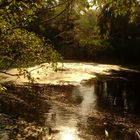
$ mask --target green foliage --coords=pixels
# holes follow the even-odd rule
[[[119,46],[125,50],[128,48],[123,45],[127,44],[134,44],[131,42],[133,40],[138,44],[140,28],[139,27],[139,0],[91,0],[90,2],[87,0],[44,0],[25,0],[21,1],[9,0],[3,1],[2,0],[0,4],[0,40],[1,38],[0,47],[1,51],[0,62],[0,69],[8,69],[12,65],[16,63],[19,67],[26,67],[33,64],[47,61],[48,63],[53,62],[53,67],[57,67],[56,61],[61,57],[58,53],[51,48],[53,48],[51,44],[60,52],[65,55],[69,55],[70,56],[80,54],[79,52],[83,52],[85,56],[87,55],[94,56],[99,53],[112,50],[111,45],[114,47]],[[92,6],[96,6],[97,10],[93,10]],[[118,52],[120,53],[121,48]],[[138,48],[134,51],[138,50]]]
[[[76,33],[75,37],[79,40],[88,40],[86,41],[93,39],[94,41],[95,37],[97,40],[98,36],[97,21],[98,11],[90,10],[87,11],[87,12],[81,15],[79,19],[76,23],[75,30],[75,35]]]
[[[59,54],[55,51],[53,49],[52,45],[48,44],[36,34],[27,30],[27,28],[33,20],[35,20],[36,16],[36,12],[45,4],[45,0],[33,1],[14,1],[8,0],[6,1],[2,1],[0,4],[1,9],[0,10],[0,41],[1,39],[0,46],[0,69],[2,70],[6,70],[12,67],[13,66],[15,66],[19,68],[23,68],[36,64],[44,62],[52,63],[54,67],[56,62],[61,58]]]
[[[110,52],[112,49],[112,48],[109,42],[105,40],[95,39],[90,39],[88,40],[81,40],[79,46],[79,52],[78,54],[82,53],[81,54],[81,58],[84,59],[94,60],[94,61],[99,59],[99,58],[103,57],[103,54],[104,56],[106,52]]]
[[[132,30],[132,28],[137,28],[139,22],[138,19],[140,11],[139,10],[140,2],[136,0],[122,0],[120,1],[108,0],[103,6],[102,10],[101,8],[101,13],[98,20],[98,24],[100,29],[100,35],[105,38],[114,38],[119,37],[123,35],[131,36],[131,33],[130,33],[125,30]]]
[[[140,2],[137,0],[119,0],[121,1],[108,0],[103,6],[101,9],[101,11],[100,15],[98,19],[98,24],[100,31],[100,35],[101,39],[105,39],[109,40],[114,49],[114,52],[116,56],[117,57],[123,61],[124,60],[126,60],[130,62],[137,61],[138,61],[139,57],[139,53],[140,51],[139,47],[140,41],[140,26],[139,22],[140,22],[139,16],[140,12],[139,10]]]

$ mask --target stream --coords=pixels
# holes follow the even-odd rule
[[[50,67],[46,69],[45,64],[29,68],[28,69],[35,79],[35,83],[41,85],[37,88],[39,92],[43,91],[40,99],[29,97],[29,102],[35,102],[35,109],[28,110],[28,108],[16,104],[13,106],[0,103],[0,140],[64,140],[140,140],[140,96],[139,92],[140,80],[140,71],[116,65],[94,63],[78,62],[66,62],[62,64],[59,63],[57,72],[52,71]],[[22,76],[19,78],[3,74],[1,82],[13,82],[20,85],[28,83],[28,79]],[[19,98],[15,93],[16,93],[14,88],[9,90],[11,94],[16,96],[15,100]],[[12,74],[16,74],[18,70],[14,69],[7,71]],[[23,95],[27,91],[22,89]],[[49,88],[44,88],[46,84]],[[24,100],[26,97],[20,99]]]

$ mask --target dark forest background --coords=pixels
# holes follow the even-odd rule
[[[69,59],[89,61],[98,61],[112,63],[126,63],[139,64],[140,56],[140,1],[136,0],[124,0],[120,1],[116,0],[93,0],[89,1],[85,0],[22,0],[24,1],[16,0],[0,0],[0,41],[0,69],[8,69],[13,65],[17,65],[20,67],[28,66],[35,63],[48,62],[52,62],[54,63],[62,59]]]

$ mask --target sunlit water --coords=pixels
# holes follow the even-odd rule
[[[91,79],[92,78],[96,78],[96,74],[104,74],[108,75],[111,74],[111,70],[121,71],[122,70],[126,70],[133,71],[133,70],[121,67],[117,65],[102,64],[94,63],[86,63],[82,62],[74,63],[76,62],[73,62],[69,63],[58,63],[58,68],[57,72],[50,68],[50,65],[46,64],[46,63],[39,65],[26,69],[27,70],[31,73],[32,77],[34,78],[36,83],[45,84],[59,84],[63,85],[66,84],[79,85],[82,81]],[[14,81],[21,84],[21,83],[28,82],[27,78],[23,77],[25,76],[16,77],[18,76],[13,76],[1,74],[0,75],[2,77],[1,82],[6,81]],[[7,73],[13,74],[17,74],[18,73],[17,69],[10,69],[12,70],[8,70]]]
[[[57,132],[56,134],[52,132],[51,137],[52,138],[59,140],[80,140],[80,138],[78,136],[77,123],[78,119],[76,115],[72,113],[68,112],[65,110],[57,106],[53,105],[52,106],[52,107],[46,117],[47,118],[46,122],[47,126],[49,123],[50,127],[54,130],[52,131],[58,130],[58,134]],[[53,114],[56,113],[54,118],[52,118],[52,114]]]
[[[69,111],[67,111],[63,108],[58,106],[59,105],[52,104],[52,106],[48,113],[46,114],[46,118],[47,118],[46,122],[47,126],[49,124],[51,128],[55,130],[55,129],[61,131],[56,134],[52,134],[52,137],[50,138],[53,138],[57,140],[81,140],[84,138],[79,137],[80,133],[78,129],[78,123],[81,123],[86,125],[88,117],[87,116],[90,111],[96,106],[96,96],[94,93],[94,86],[79,86],[75,88],[74,89],[71,96],[73,97],[70,97],[74,100],[76,100],[76,98],[82,98],[81,104],[80,102],[78,105],[78,112],[73,113]],[[54,115],[56,116],[53,116]]]
[[[111,75],[112,70],[119,71],[117,72],[121,71],[138,72],[133,70],[125,68],[115,65],[108,65],[93,63],[63,63],[63,65],[59,63],[57,72],[52,71],[52,68],[46,68],[47,64],[36,66],[28,69],[31,73],[34,78],[36,83],[44,84],[63,85],[68,85],[70,84],[75,85],[70,96],[74,102],[77,102],[77,111],[68,110],[64,107],[50,101],[47,101],[50,106],[51,106],[49,110],[47,108],[46,113],[43,114],[43,118],[45,118],[44,125],[43,127],[45,128],[42,136],[39,140],[49,140],[47,139],[54,140],[88,140],[94,139],[94,135],[86,133],[94,128],[92,124],[88,123],[90,114],[97,111],[99,107],[101,108],[105,108],[105,106],[120,106],[124,111],[137,112],[138,101],[136,101],[136,95],[130,95],[129,92],[136,93],[136,91],[138,84],[135,86],[131,83],[120,80],[119,82],[117,79],[117,82],[111,79],[103,80],[96,80],[98,75]],[[27,79],[21,76],[20,78],[4,75],[0,75],[4,78],[0,81],[14,81],[21,84],[29,81]],[[17,69],[12,69],[7,72],[15,75],[17,73]],[[87,129],[90,129],[84,131],[82,130],[81,126]],[[96,79],[90,82],[89,83],[90,79]],[[117,95],[118,92],[123,94]],[[103,136],[105,131],[102,131]],[[132,88],[130,91],[128,87]],[[107,100],[107,104],[105,103]],[[97,123],[98,119],[96,122]]]

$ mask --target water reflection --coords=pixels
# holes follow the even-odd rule
[[[48,127],[48,123],[51,129],[51,133],[52,137],[58,140],[79,140],[83,139],[79,137],[79,133],[78,126],[79,123],[86,124],[88,118],[87,116],[92,109],[95,108],[96,104],[96,96],[94,92],[95,92],[95,87],[94,85],[90,86],[82,85],[74,88],[72,93],[71,96],[71,97],[75,104],[76,103],[79,109],[79,111],[77,112],[79,115],[76,114],[66,110],[65,108],[61,107],[56,104],[48,103],[51,104],[51,109],[50,107],[49,113],[44,114],[46,119],[46,124]],[[54,132],[58,132],[57,134]]]
[[[77,122],[78,119],[76,115],[73,113],[67,111],[63,108],[58,106],[58,105],[53,104],[51,110],[50,108],[49,113],[45,114],[46,118],[46,125],[50,124],[49,125],[50,129],[51,127],[51,131],[50,136],[51,134],[53,138],[59,140],[80,140],[79,136],[78,138]]]
[[[29,93],[29,91],[25,89],[20,90],[19,93],[14,89],[10,89],[10,92],[17,96],[19,94],[18,98],[15,98],[14,101],[19,101],[19,96],[21,101],[25,101],[23,108],[23,103],[19,104],[16,102],[12,103],[10,94],[8,98],[6,97],[7,95],[0,95],[0,100],[2,96],[9,100],[8,104],[4,99],[5,102],[0,104],[0,111],[10,115],[12,114],[16,120],[15,124],[18,125],[13,127],[10,134],[14,135],[13,139],[25,139],[30,140],[34,139],[39,140],[49,140],[47,139],[56,140],[90,140],[105,139],[105,132],[109,132],[110,139],[127,140],[134,140],[134,133],[131,137],[129,132],[127,135],[127,127],[120,124],[116,124],[115,119],[118,114],[132,113],[140,115],[140,111],[139,109],[140,103],[139,84],[139,80],[123,78],[113,77],[105,75],[103,76],[94,75],[95,72],[109,74],[109,70],[112,69],[113,66],[94,64],[79,64],[75,63],[73,64],[67,64],[64,73],[60,71],[54,76],[54,73],[48,73],[48,77],[40,70],[43,73],[37,73],[41,78],[37,80],[41,82],[46,82],[47,78],[50,77],[48,81],[50,84],[54,79],[56,83],[67,81],[66,82],[77,83],[75,88],[71,87],[64,90],[64,86],[60,86],[62,90],[55,92],[57,88],[51,89],[45,94],[55,94],[59,94],[55,96],[63,95],[63,97],[69,98],[69,100],[76,110],[77,111],[70,110],[64,102],[63,106],[57,103],[65,101],[65,98],[61,99],[62,96],[60,96],[58,102],[50,101],[38,98],[37,98],[32,94],[27,94],[29,96],[22,96],[26,94],[25,93]],[[92,113],[97,110],[102,116],[95,117]],[[34,87],[36,96],[36,91],[41,92],[40,87]],[[85,81],[81,85],[80,81],[89,79],[94,78],[93,80]],[[4,135],[8,135],[9,131],[3,132]],[[120,67],[113,67],[115,69],[119,71]],[[28,104],[31,106],[31,110],[29,109]],[[106,111],[109,114],[106,118]],[[0,124],[0,131],[2,129]],[[13,92],[16,91],[16,94]]]
[[[80,140],[79,136],[78,138],[78,133],[76,128],[68,127],[63,127],[61,128],[60,139],[58,140]]]
[[[77,140],[104,139],[105,137],[105,132],[107,131],[112,140],[116,138],[124,140],[128,137],[132,137],[132,140],[134,139],[134,135],[130,136],[130,134],[126,130],[128,129],[123,126],[114,122],[116,116],[111,115],[113,111],[114,112],[120,113],[122,112],[139,113],[138,107],[139,103],[139,98],[138,91],[139,87],[137,81],[135,84],[131,81],[122,80],[106,78],[95,79],[75,87],[76,88],[70,87],[74,90],[69,89],[71,93],[66,93],[71,102],[77,107],[77,111],[68,110],[66,106],[62,106],[57,103],[59,102],[47,101],[42,101],[41,99],[37,99],[30,95],[25,99],[29,102],[32,100],[36,105],[33,112],[27,112],[27,113],[23,110],[23,112],[17,107],[17,111],[13,106],[8,105],[8,110],[15,111],[17,112],[15,117],[18,121],[14,123],[18,126],[12,128],[11,133],[13,139],[25,137],[30,140],[31,139],[46,140],[50,139],[51,140]],[[100,116],[95,117],[94,115],[90,116],[96,109],[102,113],[109,112],[110,115],[105,118],[100,118]],[[3,106],[3,112],[7,111],[5,106]],[[22,93],[20,89],[19,95],[25,92],[25,88]],[[8,135],[9,133],[3,131],[3,135],[4,134]],[[21,114],[21,112],[26,113],[27,114]],[[21,121],[18,117],[22,117]],[[40,91],[39,86],[37,89]],[[66,86],[64,89],[67,90]],[[24,99],[24,95],[23,97],[22,101]],[[9,140],[12,138],[10,136]],[[4,135],[1,136],[4,137]]]
[[[80,105],[80,113],[83,115],[87,115],[91,109],[95,109],[96,103],[96,98],[97,98],[95,93],[93,92],[95,92],[95,88],[93,84],[92,86],[79,86],[77,91],[78,91],[79,94],[82,98],[83,99]],[[73,94],[75,94],[74,92]]]
[[[119,108],[119,111],[126,111],[132,113],[136,113],[134,114],[140,115],[139,107],[140,103],[139,86],[139,82],[129,81],[124,80],[120,79],[119,80],[117,79],[111,80],[113,79],[106,79],[102,80],[96,80],[94,81],[95,87],[95,92],[97,96],[97,102],[98,106],[102,106],[101,107],[110,109],[112,107],[117,107],[118,110]]]

